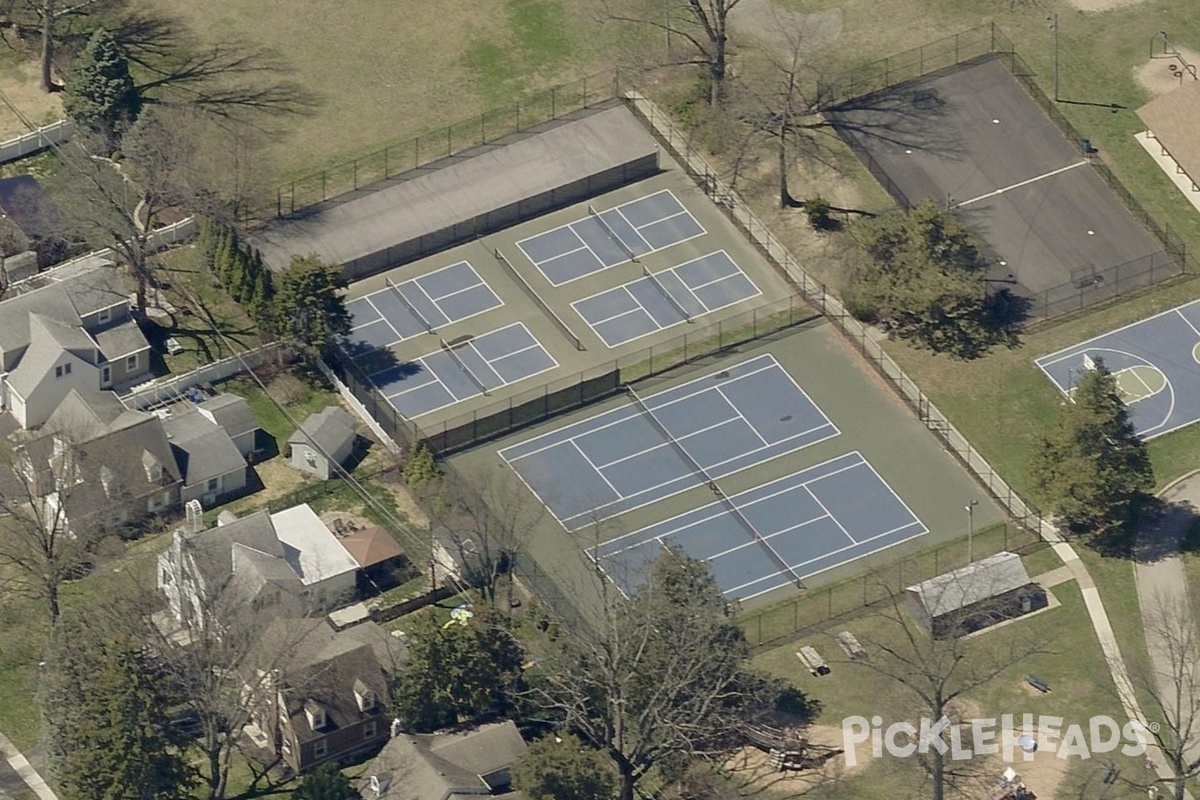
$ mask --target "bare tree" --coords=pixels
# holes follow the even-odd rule
[[[617,3],[604,0],[603,13],[609,19],[654,28],[685,41],[689,46],[687,55],[671,61],[675,64],[690,64],[704,66],[710,81],[710,101],[713,106],[719,105],[723,97],[725,81],[727,76],[729,50],[728,15],[742,0],[664,0],[663,15],[630,13]]]
[[[1186,594],[1160,592],[1154,596],[1147,612],[1146,636],[1152,664],[1150,670],[1139,673],[1138,681],[1152,704],[1152,713],[1163,721],[1149,726],[1155,744],[1173,773],[1173,778],[1161,780],[1170,785],[1175,800],[1184,800],[1188,782],[1200,775],[1200,635],[1197,631],[1195,617]]]
[[[607,753],[617,767],[621,800],[632,800],[637,784],[652,766],[676,759],[712,754],[727,746],[742,716],[753,702],[750,688],[762,685],[746,676],[748,646],[706,565],[669,551],[650,565],[644,581],[626,600],[613,588],[600,587],[605,604],[594,628],[564,627],[560,650],[549,658],[534,699],[551,718],[559,719],[591,744]]]
[[[890,592],[890,601],[879,616],[886,622],[887,633],[874,638],[862,638],[869,658],[854,662],[883,676],[917,702],[919,710],[935,723],[945,718],[952,724],[957,724],[956,701],[990,682],[1011,666],[1042,650],[1036,637],[1005,637],[1002,642],[979,640],[996,646],[971,646],[965,635],[1005,617],[1009,612],[1003,601],[983,601],[948,615],[950,624],[935,636],[904,609],[905,593]],[[930,779],[932,800],[944,800],[947,786],[962,788],[979,777],[969,763],[949,762],[945,752],[930,746],[925,767]],[[990,580],[991,576],[978,570],[967,573],[951,573],[954,577],[933,590],[933,597],[926,597],[925,606],[929,608],[942,605],[942,596],[953,605],[954,598],[977,596],[977,582]]]
[[[467,584],[481,589],[489,603],[496,606],[497,590],[503,576],[510,572],[525,547],[533,531],[545,516],[545,507],[526,489],[511,470],[480,469],[466,472],[452,470],[427,485],[434,494],[432,498],[437,518],[435,524],[453,550],[452,554],[464,573],[461,577]],[[512,601],[510,580],[509,602]]]

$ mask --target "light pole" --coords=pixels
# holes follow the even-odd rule
[[[968,564],[973,563],[973,509],[978,504],[978,500],[971,500],[964,507],[968,517]]]
[[[1054,13],[1046,18],[1054,37],[1054,98],[1055,102],[1059,102],[1059,31],[1058,14]]]

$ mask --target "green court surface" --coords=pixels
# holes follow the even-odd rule
[[[1137,365],[1117,371],[1114,375],[1121,398],[1126,404],[1133,403],[1151,396],[1163,390],[1167,385],[1167,380],[1161,371],[1155,367],[1143,365]]]

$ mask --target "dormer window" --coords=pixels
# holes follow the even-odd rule
[[[111,308],[107,308],[99,310],[97,319],[99,323],[108,323],[111,319]]]
[[[71,374],[71,369],[72,365],[69,362],[55,367],[55,373],[56,379],[58,379]]]
[[[148,483],[157,485],[163,481],[163,466],[159,459],[153,454],[148,451],[143,450],[142,461],[146,474]]]
[[[364,683],[360,680],[355,680],[353,688],[354,693],[359,710],[364,713],[368,713],[374,710],[377,703],[377,699],[375,693]]]
[[[305,703],[304,709],[311,729],[315,731],[323,729],[329,723],[325,709],[320,704],[310,700]]]

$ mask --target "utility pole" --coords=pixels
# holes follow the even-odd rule
[[[968,517],[968,565],[973,563],[973,508],[977,506],[979,501],[975,500],[971,500],[964,507]]]

